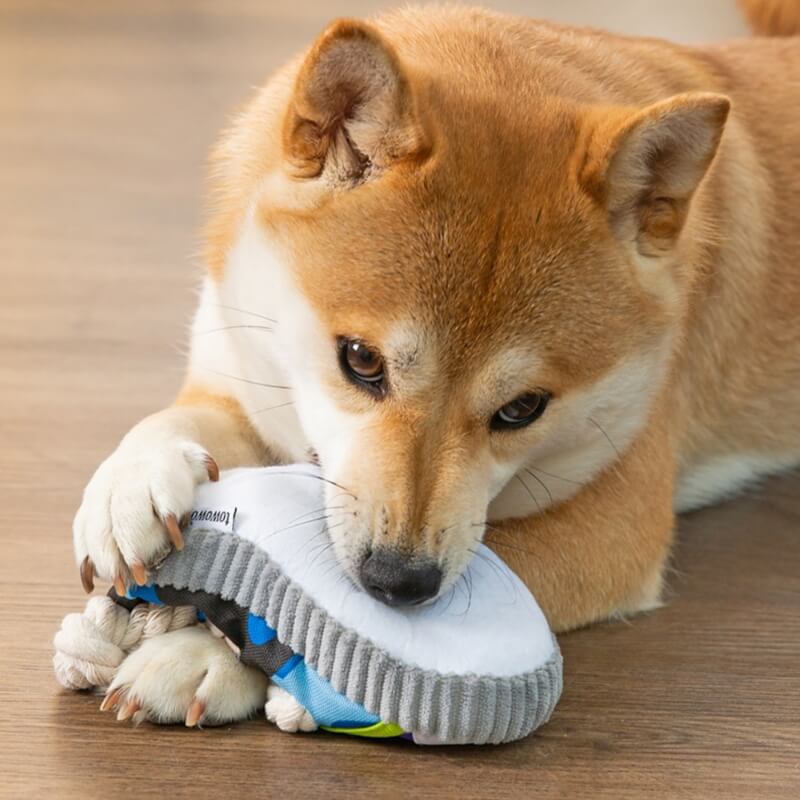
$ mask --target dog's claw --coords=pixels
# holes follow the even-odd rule
[[[169,537],[176,550],[182,550],[184,546],[183,536],[179,524],[174,514],[168,514],[165,520],[165,525],[167,529]]]
[[[185,722],[186,727],[193,727],[197,726],[205,710],[205,703],[197,698],[195,697],[192,701],[187,711]]]
[[[144,586],[147,582],[147,575],[146,570],[143,564],[139,562],[133,562],[130,566],[134,579],[138,586]]]
[[[106,694],[100,706],[100,711],[103,712],[113,709],[117,704],[124,693],[124,689],[120,688]]]
[[[114,579],[113,584],[116,592],[120,597],[124,597],[127,592],[127,588],[126,583],[122,576],[123,575],[117,575]]]
[[[87,555],[82,561],[79,569],[82,586],[85,592],[89,594],[94,590],[94,565],[90,557]]]
[[[126,721],[135,715],[142,707],[140,703],[136,700],[131,700],[121,707],[117,715],[117,721]]]
[[[208,476],[210,481],[215,482],[219,480],[220,471],[218,466],[215,460],[210,455],[206,455],[206,465]]]

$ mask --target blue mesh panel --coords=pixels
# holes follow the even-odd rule
[[[293,668],[283,675],[276,673],[272,678],[273,682],[290,693],[304,706],[319,725],[334,727],[359,727],[372,725],[380,721],[380,718],[367,712],[361,705],[357,704],[335,691],[329,682],[321,677],[314,669],[308,666],[302,658],[298,658]]]

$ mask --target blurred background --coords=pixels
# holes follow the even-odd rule
[[[74,401],[95,422],[88,461],[108,451],[121,431],[142,414],[171,400],[180,379],[185,328],[193,303],[205,162],[208,150],[228,116],[275,67],[306,45],[336,16],[373,14],[393,3],[372,0],[74,0],[0,0],[0,250],[3,302],[0,311],[0,329],[11,336],[0,343],[0,385],[9,397],[26,386],[26,402],[5,408],[2,433],[24,448],[40,415],[49,414],[54,389],[67,392],[60,414]],[[720,39],[747,33],[734,0],[506,0],[483,4],[510,12],[689,42]]]
[[[271,71],[304,46],[336,16],[372,14],[392,3],[364,0],[0,0],[0,512],[0,675],[0,797],[104,798],[156,789],[174,800],[207,796],[265,796],[277,770],[293,769],[316,796],[407,797],[409,779],[427,796],[440,797],[481,785],[481,797],[583,797],[637,800],[646,797],[767,798],[797,798],[799,689],[796,675],[800,639],[797,482],[787,477],[726,505],[682,519],[671,580],[675,595],[668,607],[629,626],[598,626],[563,638],[568,686],[558,712],[542,736],[506,749],[485,749],[468,757],[367,749],[361,744],[321,738],[313,744],[265,730],[263,720],[182,739],[181,731],[119,728],[109,715],[98,715],[95,697],[59,692],[52,675],[50,642],[62,616],[84,605],[71,547],[71,521],[87,478],[137,420],[171,402],[182,380],[187,327],[202,266],[197,258],[206,154],[228,116]],[[735,0],[504,0],[482,4],[511,12],[693,43],[748,35]]]

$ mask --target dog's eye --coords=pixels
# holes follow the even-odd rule
[[[359,339],[340,337],[340,364],[343,371],[348,378],[374,392],[382,394],[384,387],[384,361],[379,351]]]
[[[518,397],[498,410],[491,418],[490,427],[495,430],[511,429],[524,427],[532,423],[542,415],[550,399],[550,395],[546,391],[527,393]]]

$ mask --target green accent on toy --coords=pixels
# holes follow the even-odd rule
[[[381,722],[366,727],[346,728],[341,728],[325,726],[320,726],[320,729],[333,733],[345,734],[370,738],[390,738],[402,736],[406,731],[395,723]]]

